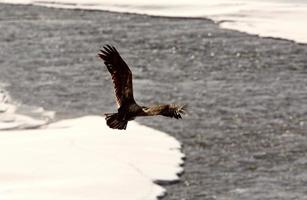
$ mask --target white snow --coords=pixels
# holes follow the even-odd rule
[[[155,180],[173,181],[179,179],[177,174],[183,171],[181,166],[183,155],[180,151],[180,143],[172,137],[162,132],[140,125],[135,122],[129,122],[127,130],[123,131],[114,130],[107,127],[104,118],[99,116],[88,116],[60,121],[55,123],[48,124],[43,120],[37,120],[28,116],[24,116],[13,112],[7,113],[2,110],[0,114],[0,167],[0,199],[11,200],[98,200],[106,199],[111,200],[153,200],[164,194],[165,190],[160,186],[154,183]],[[27,129],[18,130],[18,124],[23,127],[27,124]],[[14,129],[5,131],[11,125]],[[11,115],[11,119],[7,120],[6,115]],[[2,108],[9,105],[1,103]],[[40,128],[28,129],[33,126]]]
[[[303,27],[307,24],[307,2],[303,0],[271,0],[267,1],[263,0],[179,0],[157,0],[153,1],[149,0],[65,0],[0,0],[0,2],[9,3],[42,5],[52,7],[71,8],[105,10],[146,14],[152,15],[165,16],[190,17],[208,17],[220,23],[221,27],[226,28],[234,29],[263,36],[278,37],[293,40],[302,43],[307,43],[307,29]]]

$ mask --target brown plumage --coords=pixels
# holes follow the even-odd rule
[[[103,61],[111,75],[114,85],[116,100],[118,107],[118,113],[109,113],[105,114],[106,116],[107,125],[111,128],[118,129],[126,129],[128,121],[135,119],[135,117],[144,116],[151,116],[160,115],[173,118],[180,119],[181,115],[179,114],[184,114],[186,106],[185,105],[169,104],[154,105],[149,107],[142,106],[142,107],[137,104],[134,99],[133,94],[132,74],[128,66],[125,62],[121,57],[116,49],[112,46],[106,45],[100,51],[98,55]]]

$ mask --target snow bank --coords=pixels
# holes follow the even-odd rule
[[[159,0],[154,1],[146,0],[95,0],[0,0],[0,2],[8,3],[40,5],[49,7],[70,8],[104,10],[154,15],[162,16],[185,17],[207,17],[219,22],[222,27],[238,30],[254,34],[258,34],[264,36],[276,37],[288,39],[303,43],[307,43],[307,29],[304,28],[307,23],[307,2],[303,0],[290,1],[288,0],[281,1],[273,0],[268,1],[260,0],[251,0],[247,1],[241,0],[217,0],[213,1],[209,0],[169,0],[171,1]]]
[[[183,155],[180,151],[180,143],[172,137],[162,132],[140,125],[135,122],[129,122],[127,131],[112,130],[106,126],[105,119],[99,116],[87,116],[75,119],[69,119],[49,124],[43,120],[17,114],[12,111],[8,114],[8,106],[15,107],[4,103],[0,104],[1,111],[0,116],[0,167],[0,198],[10,200],[85,200],[99,200],[103,199],[114,200],[152,200],[164,194],[165,190],[161,186],[154,184],[155,180],[173,181],[178,179],[177,174],[182,172],[182,162]]]

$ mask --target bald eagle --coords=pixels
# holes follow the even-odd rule
[[[139,106],[135,101],[133,95],[132,73],[129,68],[116,49],[112,46],[106,45],[100,51],[98,55],[103,61],[111,75],[114,85],[116,100],[118,107],[118,113],[106,113],[106,122],[109,127],[115,129],[126,129],[128,121],[135,119],[136,117],[145,116],[151,116],[160,115],[173,118],[180,119],[181,115],[179,114],[184,114],[186,106],[185,105],[169,104],[162,104],[150,106]]]

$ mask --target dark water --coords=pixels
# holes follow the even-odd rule
[[[135,99],[141,104],[149,104],[157,102],[170,102],[189,103],[189,115],[180,121],[163,118],[141,119],[141,123],[170,133],[182,142],[186,156],[185,173],[179,183],[166,186],[169,194],[165,199],[174,200],[237,199],[306,199],[307,168],[307,139],[306,135],[307,121],[307,45],[299,45],[289,41],[258,37],[234,31],[220,29],[217,25],[208,20],[168,18],[121,14],[105,12],[61,10],[38,7],[1,5],[0,20],[1,33],[0,42],[0,82],[9,83],[7,89],[15,99],[25,104],[38,106],[57,111],[58,119],[87,114],[99,114],[115,110],[112,84],[108,73],[96,55],[99,48],[106,43],[111,43],[117,47],[133,71]]]

